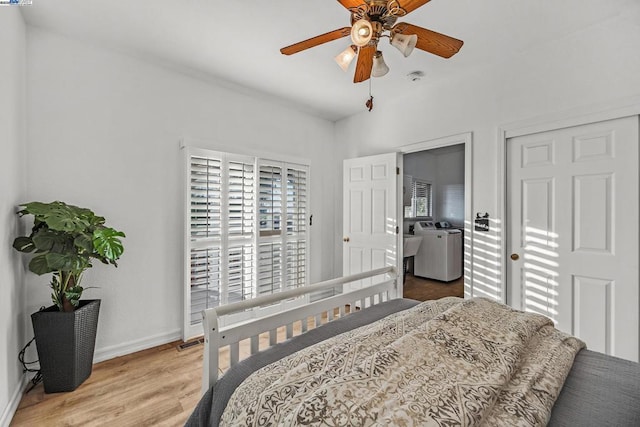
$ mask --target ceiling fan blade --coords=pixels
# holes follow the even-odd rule
[[[354,78],[354,83],[364,82],[370,78],[373,64],[373,57],[376,50],[376,45],[365,45],[367,46],[360,47],[359,50],[356,68]]]
[[[364,3],[364,0],[338,0],[338,1],[341,5],[347,9],[349,9],[357,7]]]
[[[431,0],[406,0],[402,1],[403,0],[399,1],[400,7],[405,10],[407,14],[420,7],[429,2]]]
[[[348,36],[350,35],[351,27],[344,27],[327,33],[308,39],[280,49],[281,53],[286,55],[290,55],[325,43],[331,41]]]
[[[399,23],[394,26],[394,30],[402,34],[409,35],[415,34],[419,37],[415,48],[417,48],[445,58],[449,58],[458,52],[462,46],[464,42],[449,36],[414,25],[406,23]]]

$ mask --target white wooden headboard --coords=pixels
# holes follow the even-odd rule
[[[397,270],[392,266],[353,275],[329,280],[310,285],[202,311],[205,345],[204,352],[202,392],[205,393],[217,380],[220,367],[219,349],[228,346],[231,367],[240,360],[240,342],[249,338],[250,342],[249,355],[259,352],[259,334],[269,332],[269,347],[277,344],[277,329],[284,326],[286,330],[286,339],[293,337],[293,324],[300,321],[302,333],[306,332],[309,317],[315,318],[315,326],[319,325],[322,317],[326,316],[326,321],[330,321],[348,314],[345,307],[351,307],[349,312],[353,311],[353,307],[364,308],[402,296],[397,287]],[[336,287],[350,282],[377,277],[381,276],[378,283],[345,293],[326,298],[274,314],[227,326],[220,327],[220,318],[238,312],[249,310]]]

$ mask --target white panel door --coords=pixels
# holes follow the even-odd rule
[[[398,231],[398,186],[400,182],[398,173],[401,157],[396,153],[344,160],[343,217],[343,275],[350,275],[391,265],[399,267],[398,241],[399,237]],[[344,285],[345,291],[371,284],[371,279]]]
[[[590,349],[638,362],[639,352],[639,234],[638,117],[630,117],[512,138],[507,142],[508,164],[508,182],[507,186],[509,235],[508,286],[509,303],[514,307],[547,315],[555,321],[558,328],[583,339]]]

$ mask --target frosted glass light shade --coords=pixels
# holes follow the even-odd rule
[[[372,26],[370,22],[364,19],[360,19],[354,23],[351,29],[351,39],[355,45],[361,47],[367,45],[373,36],[373,30]]]
[[[342,70],[346,72],[350,64],[356,56],[357,51],[357,47],[354,45],[350,45],[342,52],[335,57],[335,60]]]
[[[405,57],[409,56],[417,44],[418,36],[414,34],[415,35],[407,35],[395,33],[390,41],[391,45],[397,48]]]
[[[380,77],[385,75],[389,72],[389,68],[384,61],[381,51],[376,51],[373,57],[373,63],[371,75],[373,77]]]

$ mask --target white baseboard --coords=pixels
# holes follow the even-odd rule
[[[135,340],[107,347],[95,349],[94,357],[94,363],[96,363],[143,350],[181,339],[182,335],[182,331],[179,328],[173,331],[156,335],[139,340]]]
[[[7,405],[4,409],[0,418],[0,427],[9,427],[15,413],[18,407],[24,392],[26,388],[28,383],[28,379],[26,374],[23,374],[22,379],[17,386],[9,401]]]

